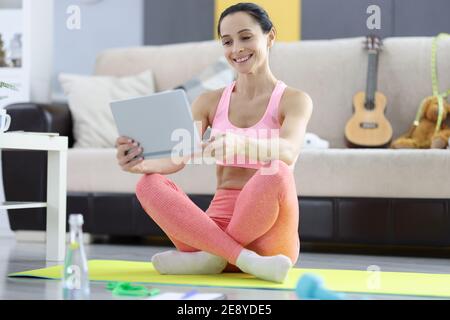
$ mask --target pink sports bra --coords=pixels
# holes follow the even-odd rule
[[[211,137],[220,133],[230,132],[237,134],[254,138],[264,139],[268,139],[279,136],[280,125],[278,119],[278,109],[280,101],[284,91],[287,86],[282,81],[278,81],[273,91],[267,107],[265,113],[258,123],[251,127],[245,128],[235,127],[230,121],[228,117],[231,97],[236,81],[233,81],[223,92],[220,100],[217,109],[211,128]],[[252,160],[240,155],[234,157],[234,161],[228,161],[224,162],[217,160],[216,164],[224,166],[240,167],[247,168],[258,169],[264,165],[263,162]],[[289,166],[293,170],[295,162]]]

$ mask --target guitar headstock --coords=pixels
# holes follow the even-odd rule
[[[367,36],[365,42],[364,40],[364,45],[365,49],[369,51],[373,51],[378,52],[382,50],[382,48],[383,44],[381,39],[379,36],[372,34]]]

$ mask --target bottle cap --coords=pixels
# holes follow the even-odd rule
[[[71,214],[69,217],[69,224],[72,225],[82,225],[84,222],[83,215],[81,214]]]

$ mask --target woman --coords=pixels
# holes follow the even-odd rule
[[[194,204],[182,190],[164,175],[176,172],[184,168],[186,161],[175,165],[170,159],[160,160],[143,160],[138,143],[121,136],[117,141],[117,159],[122,169],[128,172],[145,174],[137,184],[136,195],[145,211],[164,231],[178,249],[153,255],[152,261],[156,270],[163,274],[209,274],[239,270],[269,281],[283,282],[289,270],[298,258],[300,246],[298,231],[299,208],[293,170],[312,111],[312,101],[306,93],[288,87],[274,77],[269,66],[269,51],[275,41],[275,30],[266,12],[260,7],[251,3],[239,3],[228,8],[221,15],[218,25],[218,32],[228,63],[238,72],[237,80],[224,89],[206,93],[197,98],[192,107],[194,121],[202,123],[201,136],[209,126],[212,126],[212,138],[202,146],[204,150],[210,150],[217,161],[217,190],[208,210],[204,212]],[[262,138],[261,131],[272,133]],[[241,160],[246,158],[250,159],[244,164]],[[276,149],[270,147],[275,143]]]

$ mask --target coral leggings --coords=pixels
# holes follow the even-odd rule
[[[136,195],[146,213],[154,220],[167,235],[179,251],[190,252],[199,251],[205,251],[225,258],[230,264],[227,269],[232,269],[242,249],[246,248],[264,256],[283,254],[290,258],[294,264],[298,260],[300,245],[298,232],[299,212],[297,193],[294,178],[292,172],[286,164],[279,160],[272,160],[277,162],[278,168],[271,174],[261,174],[261,168],[252,176],[242,189],[217,189],[213,199],[206,212],[202,210],[174,183],[165,176],[160,174],[146,174],[138,182],[136,186]]]

